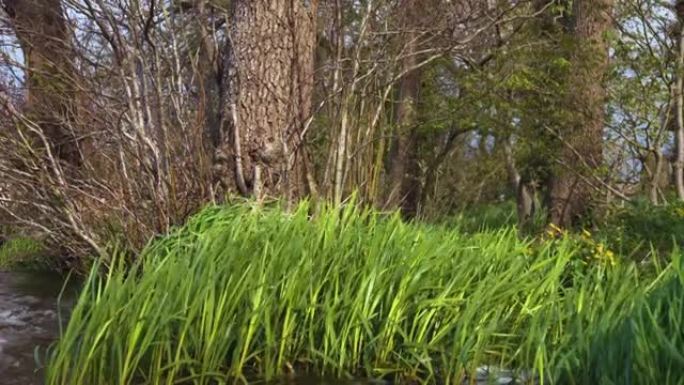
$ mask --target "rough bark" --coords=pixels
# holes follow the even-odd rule
[[[72,165],[80,164],[81,158],[77,143],[77,133],[74,132],[72,123],[75,119],[75,90],[74,67],[71,61],[72,53],[69,32],[60,0],[4,0],[4,8],[11,20],[26,61],[26,84],[28,92],[25,110],[26,116],[40,127],[58,159]],[[40,145],[40,140],[36,139],[36,145]]]
[[[574,117],[560,134],[561,146],[558,165],[550,181],[549,190],[550,197],[549,222],[560,227],[571,227],[590,214],[592,190],[587,181],[592,179],[602,164],[602,142],[604,123],[604,112],[606,93],[603,83],[608,61],[606,35],[611,26],[611,12],[614,0],[575,0],[573,6],[573,15],[570,30],[575,40],[575,48],[571,59],[573,71],[568,82],[568,103]]]
[[[216,156],[217,176],[224,187],[248,196],[263,197],[280,197],[291,201],[306,194],[303,152],[301,146],[304,127],[311,114],[311,100],[313,85],[313,65],[315,41],[315,21],[318,1],[256,0],[236,0],[231,2],[229,29],[225,56],[222,110],[223,120],[221,136]]]

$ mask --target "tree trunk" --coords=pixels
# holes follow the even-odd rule
[[[4,0],[4,8],[11,20],[26,61],[26,85],[28,91],[26,109],[26,116],[40,127],[57,158],[75,166],[80,164],[81,158],[77,143],[77,137],[72,124],[75,119],[75,83],[73,62],[71,62],[72,52],[69,33],[60,0]]]
[[[200,101],[203,115],[204,131],[204,139],[206,148],[212,150],[216,148],[219,144],[220,137],[221,83],[222,78],[218,51],[215,46],[215,31],[211,28],[212,16],[215,11],[210,6],[207,0],[198,0],[196,4],[197,17],[196,24],[197,32],[199,36],[198,63],[198,79],[200,91]]]
[[[549,222],[563,228],[573,226],[589,214],[592,190],[586,182],[592,178],[602,164],[602,141],[605,115],[604,110],[606,93],[603,83],[603,78],[607,68],[607,45],[605,36],[611,25],[611,12],[614,0],[575,0],[573,6],[573,21],[570,26],[575,39],[575,48],[572,59],[573,70],[568,83],[568,103],[571,107],[573,117],[561,134],[562,148],[559,155],[559,164],[550,180],[549,191],[550,195]]]
[[[416,216],[419,199],[420,179],[419,175],[418,143],[416,129],[416,103],[419,86],[419,74],[417,70],[408,74],[399,83],[399,100],[396,113],[396,120],[397,130],[390,156],[389,184],[390,188],[386,205],[391,208],[399,208],[406,217]],[[416,59],[405,59],[410,62]]]
[[[523,178],[518,170],[515,160],[513,149],[512,138],[509,136],[502,139],[509,185],[516,195],[516,204],[518,223],[518,228],[521,232],[525,232],[532,224],[536,209],[535,202],[535,197],[536,193],[535,184],[530,178]]]
[[[315,37],[315,21],[318,1],[254,0],[233,0],[231,4],[229,28],[225,57],[222,110],[223,120],[221,136],[216,156],[217,176],[225,189],[256,197],[280,197],[292,201],[304,195],[306,186],[302,145],[304,127],[311,114]]]
[[[679,28],[680,26],[678,45],[677,43],[678,50],[676,76],[676,96],[677,122],[675,140],[675,146],[674,179],[676,189],[679,199],[684,201],[684,13],[681,11],[684,10],[684,1],[678,0],[676,8],[678,10]]]
[[[670,181],[670,175],[668,172],[668,163],[659,148],[654,148],[645,158],[642,163],[642,179],[646,181],[644,186],[648,191],[649,201],[654,205],[660,204],[660,194],[663,188],[667,188]]]
[[[401,64],[401,71],[407,73],[399,81],[398,100],[395,118],[396,130],[396,135],[390,155],[389,182],[389,191],[386,205],[390,208],[399,208],[404,216],[409,218],[417,216],[421,197],[421,185],[419,155],[419,135],[416,129],[417,119],[417,102],[420,89],[421,71],[415,68],[418,62],[417,53],[417,34],[410,18],[415,16],[417,9],[417,0],[405,0],[402,6],[405,13],[402,17],[404,28],[406,28],[404,41],[405,47]]]

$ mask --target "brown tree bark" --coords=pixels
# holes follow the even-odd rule
[[[223,118],[222,130],[216,155],[217,175],[224,188],[259,198],[266,197],[281,197],[291,201],[306,194],[305,167],[302,147],[303,131],[311,113],[311,99],[313,87],[314,51],[316,36],[315,20],[318,1],[256,0],[233,0],[231,4],[228,40],[225,55],[222,110]]]
[[[614,0],[575,0],[573,6],[573,16],[570,28],[575,40],[575,48],[571,60],[573,68],[568,84],[568,104],[572,110],[571,120],[560,134],[561,146],[558,165],[549,183],[550,204],[549,211],[549,222],[562,228],[571,227],[589,214],[591,207],[592,189],[586,182],[594,177],[603,160],[602,151],[602,141],[605,115],[604,111],[606,92],[603,84],[608,62],[606,34],[611,29],[611,13]]]
[[[72,49],[69,32],[60,0],[4,0],[4,9],[10,18],[25,58],[26,66],[26,83],[28,92],[25,112],[28,117],[41,128],[52,149],[58,158],[72,165],[80,165],[81,159],[77,144],[77,136],[71,124],[75,119],[75,89],[74,67],[71,61]]]

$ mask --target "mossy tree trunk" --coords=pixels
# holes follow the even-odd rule
[[[575,47],[571,58],[572,70],[567,84],[568,106],[572,112],[568,114],[568,120],[559,134],[561,145],[558,162],[549,185],[550,202],[549,213],[549,222],[562,228],[571,227],[591,214],[592,185],[603,162],[603,131],[605,124],[605,109],[606,91],[604,85],[604,78],[608,65],[607,34],[611,28],[613,0],[575,0],[569,24]]]
[[[39,126],[57,158],[73,166],[80,165],[81,159],[77,141],[78,134],[74,131],[76,81],[74,77],[74,66],[72,62],[72,49],[69,31],[60,0],[5,0],[3,3],[5,11],[10,18],[25,58],[26,68],[27,103],[25,108],[26,116]],[[36,137],[36,144],[40,144],[40,139]]]

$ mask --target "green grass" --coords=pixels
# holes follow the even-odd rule
[[[352,207],[323,209],[312,217],[307,204],[290,213],[247,205],[208,208],[190,220],[184,227],[147,247],[133,267],[123,268],[123,259],[105,258],[93,269],[64,334],[50,355],[47,384],[219,384],[308,373],[324,376],[359,376],[425,383],[461,384],[465,376],[484,364],[533,370],[544,383],[583,384],[681,384],[681,376],[683,276],[678,250],[673,251],[673,263],[660,266],[657,257],[646,274],[630,261],[615,264],[585,256],[586,246],[570,237],[538,243],[519,240],[514,228],[465,233],[442,227],[403,223],[397,215],[389,217]]]
[[[684,203],[675,201],[668,205],[655,206],[644,200],[637,200],[621,208],[617,208],[605,221],[602,225],[603,238],[615,249],[636,259],[644,258],[654,250],[663,255],[668,254],[675,246],[681,249],[684,245]]]
[[[483,231],[503,229],[511,228],[517,224],[517,218],[515,202],[511,200],[504,201],[493,204],[484,204],[470,207],[458,213],[457,215],[446,218],[443,222],[450,227],[457,227],[461,232],[476,233]]]
[[[0,270],[31,269],[45,269],[48,262],[46,258],[45,248],[43,244],[31,238],[21,237],[16,237],[8,240],[0,246]]]

